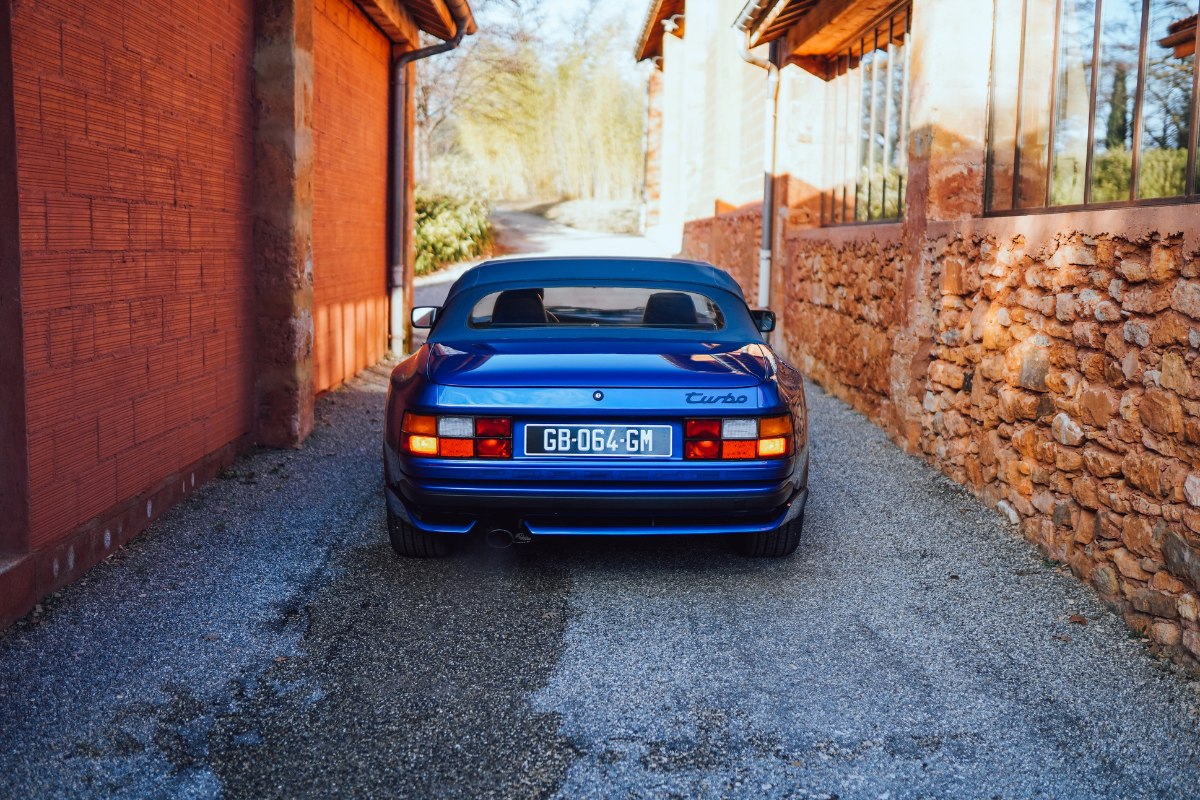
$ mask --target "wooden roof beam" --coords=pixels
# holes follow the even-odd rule
[[[391,41],[395,45],[408,49],[419,48],[419,27],[403,5],[397,0],[358,0],[359,6],[378,26]]]
[[[786,40],[786,53],[793,57],[834,55],[849,45],[852,38],[875,20],[898,5],[897,0],[821,0],[793,25],[788,32]]]

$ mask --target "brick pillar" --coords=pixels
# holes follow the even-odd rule
[[[269,447],[297,447],[312,430],[314,391],[313,356],[313,271],[312,256],[313,156],[312,117],[313,89],[313,0],[255,0],[255,100],[256,108],[254,210],[254,227],[257,354],[256,377],[255,440]]]
[[[35,600],[34,565],[30,550],[30,509],[26,390],[21,289],[21,255],[12,52],[11,0],[0,0],[0,343],[0,438],[0,606],[0,632],[29,608]]]
[[[890,410],[885,410],[912,453],[917,450],[920,431],[921,405],[936,328],[936,310],[930,300],[932,260],[926,234],[928,222],[975,217],[982,214],[990,59],[994,0],[914,0],[913,14],[908,147],[908,182],[905,198],[904,236],[906,255],[904,283],[896,305],[899,328],[893,347]]]

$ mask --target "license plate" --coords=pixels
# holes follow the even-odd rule
[[[672,427],[667,425],[531,425],[526,426],[525,433],[526,455],[541,455],[607,457],[668,458],[671,454]]]

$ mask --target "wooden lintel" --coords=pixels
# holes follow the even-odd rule
[[[794,65],[807,72],[823,80],[828,81],[836,77],[836,71],[832,69],[833,62],[828,58],[821,56],[797,56],[793,55],[788,58],[786,63]]]
[[[405,50],[419,47],[419,28],[404,6],[397,0],[357,0],[358,4],[389,38],[394,45],[402,46]]]

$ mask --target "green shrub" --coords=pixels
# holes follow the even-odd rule
[[[446,264],[472,259],[484,253],[492,243],[492,230],[488,218],[489,208],[486,198],[479,196],[453,196],[417,188],[415,192],[415,275],[427,274]]]

